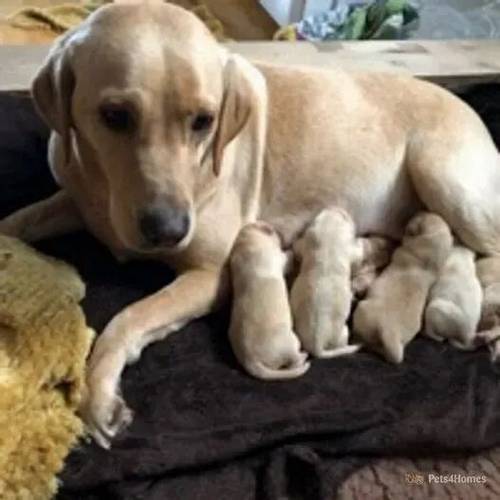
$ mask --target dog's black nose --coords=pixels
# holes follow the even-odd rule
[[[166,207],[148,209],[141,214],[139,221],[140,230],[147,243],[152,246],[159,246],[164,245],[169,246],[173,246],[179,243],[188,233],[190,222],[188,213],[186,211],[166,206]]]

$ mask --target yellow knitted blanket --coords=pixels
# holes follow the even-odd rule
[[[65,264],[41,255],[19,241],[0,235],[0,498],[4,500],[34,499],[41,500],[52,498],[57,488],[56,474],[61,470],[66,456],[83,433],[83,424],[75,414],[83,393],[85,364],[94,334],[86,325],[83,313],[78,304],[85,294],[84,285],[74,270]]]
[[[26,30],[48,30],[52,32],[56,35],[60,34],[78,25],[91,13],[99,7],[107,3],[111,3],[112,0],[94,0],[76,4],[66,4],[42,8],[34,7],[26,7],[13,14],[7,18],[8,23],[14,27]],[[189,9],[203,21],[219,41],[226,40],[225,30],[220,20],[216,18],[207,6],[201,0],[193,0]],[[178,2],[174,1],[170,3],[181,3],[185,6],[185,2]]]

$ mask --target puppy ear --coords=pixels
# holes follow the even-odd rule
[[[72,33],[68,33],[56,42],[43,65],[36,75],[32,84],[32,95],[37,110],[49,127],[57,132],[62,137],[66,158],[69,153],[69,147],[71,120],[71,103],[75,80],[70,61],[71,57],[69,42]]]
[[[250,116],[255,97],[251,83],[235,57],[232,56],[228,58],[224,71],[224,95],[219,120],[218,128],[216,132],[213,153],[213,171],[217,177],[221,172],[224,148],[234,139],[246,124]]]
[[[421,212],[412,218],[407,225],[405,231],[405,236],[411,237],[420,235],[423,232],[424,228],[425,219],[427,214]]]

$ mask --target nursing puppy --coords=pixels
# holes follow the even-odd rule
[[[300,262],[300,271],[291,288],[290,301],[295,329],[305,350],[319,358],[333,357],[352,353],[358,350],[360,346],[348,345],[349,330],[346,324],[350,313],[352,297],[351,282],[351,267],[357,251],[354,222],[344,209],[334,207],[321,212],[307,229],[304,234],[294,245],[294,251]]]
[[[476,333],[481,314],[482,292],[481,285],[476,274],[475,253],[461,245],[455,245],[446,261],[437,281],[431,290],[425,314],[425,334],[434,339],[440,341],[448,338],[452,345],[460,349],[471,350],[477,347]]]
[[[487,344],[493,361],[497,361],[500,356],[500,265],[495,258],[488,257],[476,260],[476,272],[483,291],[483,298],[479,328],[478,339]]]
[[[353,321],[354,332],[366,346],[383,354],[388,361],[395,363],[402,363],[404,355],[404,348],[417,334],[421,328],[423,314],[429,290],[435,282],[452,248],[452,237],[449,227],[441,217],[427,213],[421,213],[412,219],[406,229],[401,246],[395,250],[390,264],[375,281],[369,290],[366,299],[359,304],[354,314]]]
[[[394,244],[389,238],[375,237],[365,237],[356,239],[357,251],[357,256],[352,265],[352,279],[351,283],[354,296],[359,299],[365,296],[369,288],[384,267],[386,267],[390,261],[392,253],[394,249]]]
[[[482,305],[481,318],[479,326],[479,331],[487,330],[500,325],[500,265],[496,258],[490,258],[477,259],[476,266],[476,273],[483,290],[483,301]]]
[[[233,304],[229,334],[229,338],[235,355],[239,361],[250,374],[260,379],[288,379],[301,376],[308,370],[310,363],[306,361],[307,354],[300,351],[300,343],[292,329],[292,320],[284,274],[287,258],[281,247],[279,237],[272,227],[264,223],[254,223],[246,226],[241,230],[235,242],[230,259],[230,265],[233,289]]]

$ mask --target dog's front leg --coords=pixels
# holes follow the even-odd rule
[[[83,227],[83,221],[75,204],[66,191],[61,190],[50,197],[21,209],[8,216],[0,221],[0,234],[15,237],[23,240],[27,242],[34,242],[49,237],[56,236],[74,231]]]
[[[143,348],[155,341],[161,340],[171,333],[178,330],[193,319],[206,315],[226,295],[227,279],[224,272],[218,269],[208,270],[197,269],[188,271],[181,275],[171,284],[153,295],[133,304],[114,317],[97,340],[89,361],[87,380],[87,393],[82,406],[81,413],[91,434],[102,447],[109,448],[111,440],[119,431],[130,423],[132,415],[120,395],[120,377],[126,365],[134,362],[138,359]]]

